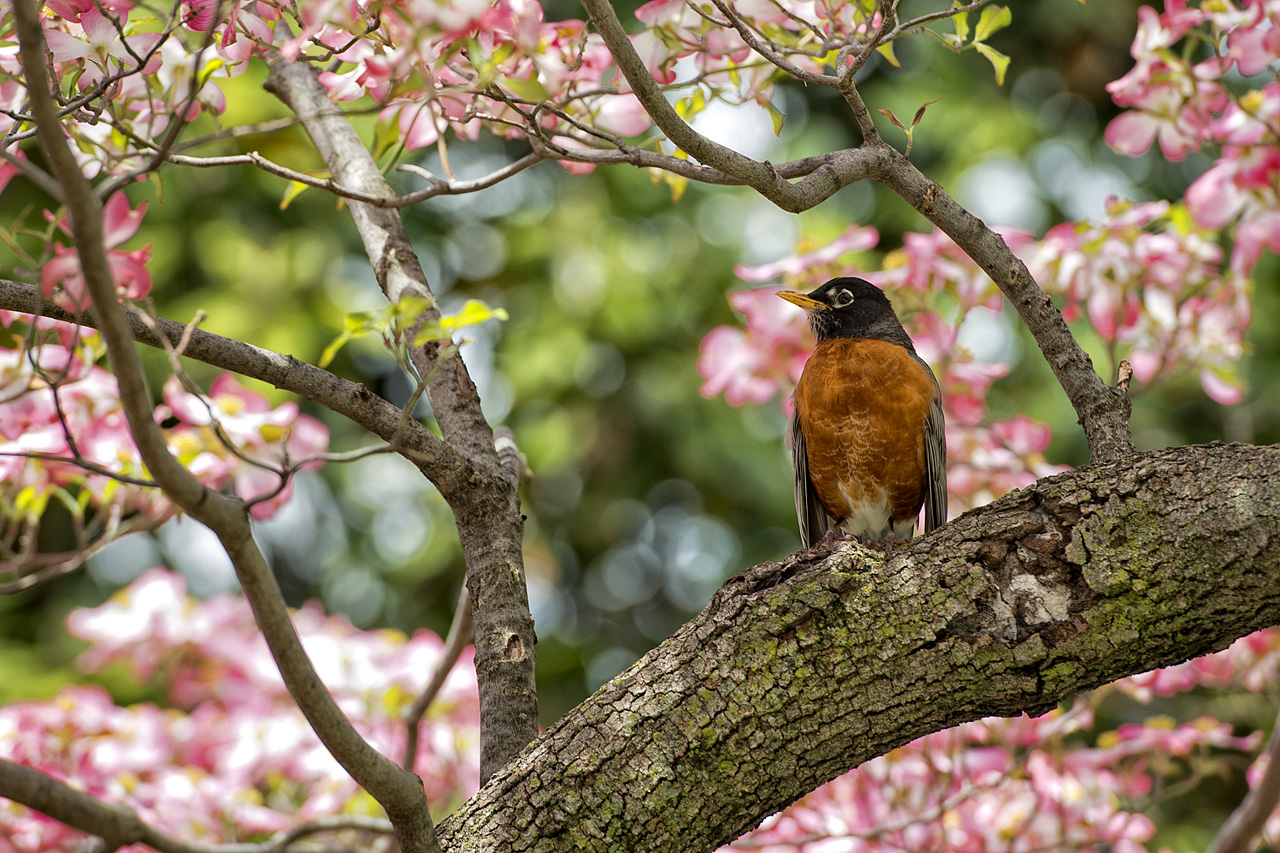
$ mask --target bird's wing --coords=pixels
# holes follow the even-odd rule
[[[924,436],[925,476],[926,484],[924,505],[925,515],[924,533],[943,525],[947,521],[948,499],[945,433],[943,412],[940,396],[933,401],[925,426]]]
[[[828,530],[829,522],[825,509],[819,500],[810,477],[804,438],[797,415],[794,410],[790,419],[790,441],[794,471],[795,504],[803,547],[807,548],[819,541]]]

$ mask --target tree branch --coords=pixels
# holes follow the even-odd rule
[[[290,693],[322,742],[344,769],[384,807],[395,826],[403,849],[412,853],[433,853],[439,849],[421,781],[373,749],[356,731],[321,682],[300,643],[278,585],[251,534],[245,502],[204,487],[169,451],[163,432],[155,421],[149,390],[124,309],[119,305],[103,239],[102,204],[81,172],[62,133],[44,61],[47,48],[34,1],[16,0],[14,4],[22,63],[41,146],[63,193],[84,280],[95,308],[121,396],[122,405],[141,458],[155,480],[175,504],[216,533],[236,569],[238,579]]]
[[[430,681],[405,714],[405,721],[407,732],[406,745],[401,765],[412,770],[416,760],[420,736],[420,722],[446,681],[471,637],[473,625],[473,618],[468,594],[465,585],[460,593],[451,625],[446,638],[444,652],[437,664]]]
[[[1269,818],[1280,801],[1280,714],[1273,724],[1273,729],[1266,753],[1268,762],[1262,778],[1255,788],[1250,789],[1240,804],[1233,812],[1207,849],[1205,853],[1248,853]]]
[[[411,349],[415,367],[427,386],[427,395],[445,441],[472,465],[473,477],[462,493],[445,496],[454,514],[467,567],[467,583],[475,621],[476,665],[481,707],[481,776],[484,780],[513,757],[537,734],[537,698],[534,680],[534,633],[524,576],[522,547],[523,525],[518,488],[507,479],[494,444],[493,433],[482,412],[478,393],[461,358],[449,353],[448,341],[436,341]],[[265,86],[297,115],[338,184],[366,194],[389,197],[394,194],[347,118],[330,99],[312,67],[273,57]],[[397,210],[354,201],[348,206],[384,295],[394,305],[407,295],[425,298],[431,306],[406,334],[413,337],[422,325],[439,317],[435,301]]]
[[[581,0],[645,110],[672,142],[704,164],[748,185],[784,210],[798,212],[825,200],[838,189],[868,176],[895,192],[946,233],[985,270],[1006,295],[1032,333],[1071,402],[1087,435],[1093,463],[1105,464],[1131,454],[1134,450],[1129,430],[1129,402],[1124,390],[1108,387],[1095,372],[1091,362],[1070,333],[1055,306],[1000,237],[916,169],[908,159],[882,141],[849,73],[842,75],[839,88],[854,113],[864,138],[860,148],[838,152],[829,163],[794,184],[787,181],[769,163],[759,163],[700,135],[679,117],[633,48],[608,0]]]
[[[115,848],[141,842],[145,839],[150,842],[148,829],[132,811],[108,805],[87,794],[76,790],[36,770],[4,759],[0,759],[0,796],[26,806],[66,825],[103,839]],[[160,843],[154,846],[163,853],[170,852]]]
[[[449,850],[713,850],[834,776],[925,734],[984,716],[1045,712],[1067,697],[1118,678],[1223,648],[1237,637],[1280,622],[1280,457],[1280,446],[1212,445],[1161,450],[1117,464],[1053,476],[972,512],[886,556],[847,542],[830,554],[813,550],[747,570],[725,584],[699,616],[569,714],[439,828]]]
[[[1080,347],[1050,297],[1038,286],[1023,262],[1014,255],[1004,240],[895,150],[875,179],[897,194],[952,238],[992,279],[1008,299],[1036,341],[1077,414],[1087,438],[1093,464],[1105,464],[1130,457],[1134,451],[1129,425],[1130,403],[1125,387],[1110,387],[1099,377],[1087,353]]]
[[[633,91],[654,122],[673,143],[700,162],[754,189],[782,209],[792,213],[806,210],[824,201],[840,189],[866,177],[869,170],[875,169],[883,155],[878,149],[852,149],[836,152],[826,164],[795,183],[791,183],[770,164],[758,162],[698,133],[679,116],[647,69],[628,38],[609,0],[582,0],[583,5]]]
[[[275,163],[257,152],[250,152],[245,154],[201,157],[166,152],[164,159],[172,164],[196,168],[213,168],[242,165],[251,165],[267,173],[375,207],[400,208],[414,205],[438,196],[467,194],[489,188],[548,158],[536,153],[531,153],[487,175],[467,180],[443,180],[420,167],[410,164],[400,165],[398,170],[420,176],[431,183],[428,187],[402,195],[381,195],[349,188],[331,178],[322,178]]]
[[[140,819],[132,810],[108,804],[33,769],[0,758],[0,796],[21,804],[77,830],[101,838],[110,849],[142,843],[161,853],[283,853],[303,838],[320,833],[352,829],[385,834],[392,829],[385,821],[355,816],[341,816],[321,819],[286,830],[261,843],[204,844],[186,841],[163,833]]]
[[[838,86],[839,78],[832,75],[817,74],[803,70],[775,51],[772,46],[762,42],[735,11],[729,7],[725,0],[712,0],[712,2],[749,47],[773,65],[790,76],[803,82],[834,87]]]
[[[145,320],[137,311],[127,310],[128,327],[134,341],[156,348],[164,348],[157,331],[174,347],[187,335],[188,340],[181,354],[197,361],[271,384],[339,413],[390,444],[422,471],[444,495],[466,489],[471,473],[466,461],[413,417],[363,386],[298,359],[161,318],[149,317]],[[37,287],[0,278],[0,310],[10,310],[98,329],[95,312],[74,315],[42,297]]]

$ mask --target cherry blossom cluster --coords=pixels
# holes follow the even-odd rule
[[[143,299],[150,293],[152,283],[146,264],[150,258],[150,245],[129,251],[118,248],[138,234],[147,205],[144,201],[132,209],[124,192],[117,192],[103,205],[103,241],[118,297],[125,299]],[[67,243],[50,240],[51,257],[42,265],[40,281],[43,295],[74,314],[87,309],[90,303],[77,251]],[[56,218],[57,229],[69,239],[70,232],[64,216]],[[54,215],[46,211],[46,218],[55,220]]]
[[[166,695],[165,703],[119,707],[101,687],[66,687],[50,700],[15,703],[0,709],[0,756],[33,767],[103,801],[128,807],[157,829],[199,844],[256,840],[322,817],[378,814],[377,808],[322,746],[287,693],[244,598],[222,594],[199,602],[189,598],[181,576],[154,568],[100,607],[71,613],[70,632],[91,644],[80,663],[90,673],[115,664]],[[309,604],[294,614],[294,622],[306,650],[345,713],[373,745],[393,757],[405,749],[406,731],[401,715],[443,657],[443,642],[426,630],[408,638],[391,631],[359,631],[342,617],[325,615],[317,604]],[[443,810],[459,803],[478,789],[478,696],[470,650],[453,670],[421,724],[415,770],[422,776],[430,803]],[[62,824],[0,799],[0,852],[25,853],[82,850],[86,837]],[[149,849],[140,845],[123,849],[136,853]]]
[[[36,535],[45,509],[54,501],[71,511],[82,551],[98,547],[128,529],[154,528],[176,512],[159,489],[144,487],[149,480],[132,437],[114,376],[94,362],[103,354],[99,338],[92,329],[41,319],[0,311],[0,323],[10,338],[0,349],[0,508],[6,521],[0,544],[4,566],[38,565],[45,556],[37,553]],[[273,408],[264,396],[242,386],[234,376],[225,373],[214,381],[208,395],[184,391],[175,377],[165,385],[165,401],[156,414],[166,425],[171,451],[211,488],[229,488],[251,503],[256,518],[270,517],[289,496],[293,470],[319,464],[315,457],[328,449],[328,430],[289,401]]]
[[[312,59],[326,64],[320,79],[339,103],[367,97],[381,105],[380,117],[410,151],[434,144],[448,127],[461,139],[475,140],[482,128],[506,136],[537,134],[555,146],[583,147],[599,133],[637,136],[652,124],[632,94],[619,90],[608,49],[578,20],[547,22],[537,0],[507,0],[449,3],[322,1],[295,5],[249,0],[225,4],[196,0],[179,4],[179,14],[156,31],[156,10],[125,0],[53,0],[42,7],[42,21],[57,78],[75,82],[61,109],[86,176],[144,170],[174,122],[189,122],[205,110],[216,116],[225,109],[225,96],[217,81],[243,72],[250,61],[277,47],[287,59]],[[11,15],[0,20],[0,151],[32,133],[24,124],[25,90]]]
[[[1130,72],[1107,87],[1116,103],[1128,109],[1108,125],[1105,138],[1119,152],[1137,156],[1156,142],[1167,159],[1182,160],[1189,152],[1206,150],[1216,154],[1216,161],[1186,192],[1186,206],[1198,227],[1216,231],[1234,225],[1235,241],[1229,266],[1234,275],[1244,278],[1265,248],[1280,252],[1280,87],[1270,71],[1280,57],[1280,7],[1272,0],[1206,3],[1191,7],[1183,0],[1167,0],[1162,14],[1149,7],[1140,8],[1139,26],[1131,51],[1136,64]]]
[[[1113,369],[1125,357],[1139,383],[1151,383],[1181,370],[1197,372],[1203,390],[1216,401],[1230,405],[1243,399],[1243,381],[1236,369],[1250,319],[1249,280],[1264,249],[1280,250],[1280,84],[1262,78],[1257,87],[1240,93],[1227,84],[1231,76],[1255,79],[1280,58],[1280,3],[1214,3],[1192,8],[1182,0],[1167,0],[1163,14],[1143,6],[1133,49],[1135,69],[1107,87],[1118,105],[1128,108],[1107,127],[1107,141],[1122,153],[1142,154],[1157,138],[1166,157],[1177,160],[1190,151],[1218,149],[1218,160],[1189,187],[1184,202],[1134,203],[1110,200],[1103,223],[1062,223],[1037,240],[1019,231],[1002,235],[1049,294],[1059,297],[1067,320],[1086,319],[1111,352]],[[858,274],[897,293],[910,288],[946,306],[939,311],[907,303],[904,319],[922,354],[938,371],[948,409],[948,442],[953,459],[981,459],[993,451],[999,461],[976,470],[1003,470],[1002,482],[985,483],[971,470],[951,470],[951,492],[985,500],[1048,470],[1039,459],[1021,468],[1008,462],[1044,451],[1049,433],[1023,418],[999,431],[1018,434],[1012,443],[964,430],[982,423],[986,388],[1008,368],[999,364],[975,364],[954,347],[966,311],[979,306],[999,311],[1000,299],[989,279],[940,232],[906,235],[902,249],[885,256],[881,273],[863,272],[848,256],[875,247],[875,230],[853,226],[835,241],[771,265],[738,271],[745,282],[781,279],[789,287],[810,288],[835,275]],[[796,309],[777,304],[763,291],[732,293],[730,303],[747,317],[745,330],[718,328],[705,338],[699,363],[707,396],[723,393],[732,405],[764,402],[796,381],[805,353],[802,318]],[[1223,232],[1232,225],[1234,239],[1224,245]]]
[[[163,389],[164,404],[156,408],[157,419],[175,418],[178,423],[167,432],[171,449],[195,476],[214,487],[229,487],[238,496],[251,503],[251,512],[258,520],[270,517],[291,496],[291,474],[297,470],[315,470],[322,462],[314,458],[328,449],[328,430],[319,420],[301,413],[296,402],[287,401],[273,408],[264,396],[242,386],[234,374],[223,373],[211,383],[208,395],[186,391],[177,376],[170,376]]]
[[[1279,684],[1276,664],[1280,657],[1280,631],[1270,629],[1243,638],[1224,651],[1177,666],[1123,680],[1078,699],[1070,706],[1038,717],[988,718],[924,737],[833,780],[723,850],[762,850],[771,853],[807,853],[836,850],[863,853],[932,849],[966,852],[1110,849],[1130,853],[1144,852],[1156,829],[1142,809],[1165,786],[1210,770],[1225,752],[1251,756],[1263,741],[1259,732],[1239,737],[1228,725],[1206,717],[1180,723],[1162,715],[1107,730],[1098,727],[1094,714],[1101,700],[1117,691],[1141,702],[1202,687],[1273,692]],[[1251,785],[1265,768],[1265,755],[1249,770]],[[1280,813],[1268,822],[1267,839],[1274,839],[1280,822]],[[1134,706],[1125,716],[1138,716],[1142,708]]]
[[[285,55],[310,55],[323,46],[344,63],[340,70],[322,73],[321,79],[334,99],[343,102],[369,96],[382,105],[381,118],[396,125],[400,139],[410,151],[438,143],[448,127],[461,139],[475,140],[482,129],[513,138],[532,133],[557,146],[581,147],[593,139],[588,129],[631,137],[644,133],[652,124],[633,95],[617,92],[612,57],[597,34],[588,34],[582,20],[546,22],[541,4],[527,0],[438,4],[382,3],[375,36],[361,37],[370,27],[373,3],[311,3],[303,7],[305,26],[300,36],[285,43]]]
[[[1048,427],[1024,416],[990,422],[985,400],[992,383],[1007,373],[1008,364],[979,361],[957,342],[961,327],[972,311],[999,312],[1002,298],[990,279],[942,232],[907,234],[902,249],[886,254],[879,270],[868,270],[860,255],[875,247],[880,238],[875,229],[854,224],[833,241],[817,247],[805,246],[795,255],[775,263],[735,269],[739,278],[750,283],[780,278],[785,287],[809,290],[836,276],[860,276],[890,292],[921,357],[931,364],[942,387],[949,455],[948,479],[952,516],[1065,468],[1048,463],[1044,455],[1052,435]],[[703,339],[698,364],[706,397],[723,393],[731,405],[762,404],[782,393],[785,407],[813,344],[803,311],[775,297],[776,285],[733,292],[729,296],[731,305],[745,316],[745,328],[718,326]],[[1030,244],[1028,236],[1010,231],[1004,237],[1020,249]]]

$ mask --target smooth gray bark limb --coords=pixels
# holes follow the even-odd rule
[[[522,553],[523,524],[518,485],[508,477],[494,443],[493,431],[483,415],[478,393],[460,356],[443,354],[445,342],[432,341],[411,350],[414,366],[426,383],[427,395],[445,442],[470,464],[470,475],[463,488],[444,495],[453,512],[467,567],[467,586],[472,604],[481,718],[481,778],[485,780],[522,750],[537,734],[537,697],[534,673],[536,636],[528,604]],[[394,195],[352,125],[319,82],[314,68],[276,58],[269,62],[270,73],[264,85],[297,115],[337,183],[365,193],[387,197]],[[409,294],[436,302],[397,210],[351,201],[348,208],[384,295],[393,305]],[[433,306],[406,335],[414,336],[421,324],[440,316]]]
[[[726,583],[699,616],[564,718],[439,827],[445,850],[713,850],[815,787],[916,737],[983,716],[1044,712],[1074,694],[1132,674],[1223,648],[1239,637],[1280,620],[1280,446],[1217,445],[1158,450],[1113,465],[1056,475],[972,512],[886,556],[848,542],[829,554],[813,550],[749,569]]]

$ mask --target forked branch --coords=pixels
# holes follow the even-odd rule
[[[792,184],[767,162],[758,162],[697,132],[676,113],[634,49],[609,0],[581,0],[588,13],[640,102],[667,138],[702,164],[738,180],[788,212],[799,212],[820,203],[848,184],[868,177],[886,186],[951,237],[995,281],[1031,332],[1077,414],[1088,439],[1093,463],[1112,463],[1134,452],[1128,423],[1129,402],[1124,390],[1107,386],[1093,368],[1091,360],[1071,334],[1056,307],[1001,237],[917,170],[906,157],[882,141],[851,75],[842,75],[838,87],[853,112],[864,137],[860,147],[834,153],[828,164]],[[766,48],[764,58],[774,61],[779,58]]]

